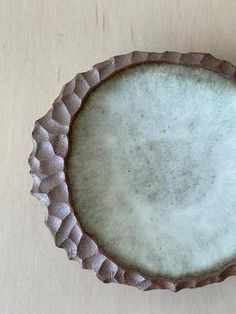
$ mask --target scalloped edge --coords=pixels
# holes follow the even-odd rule
[[[45,222],[53,236],[57,247],[65,249],[69,259],[79,262],[83,268],[93,271],[99,279],[105,283],[114,282],[136,287],[144,291],[155,289],[167,289],[176,292],[185,288],[195,288],[222,281],[232,275],[236,275],[236,261],[226,265],[220,269],[204,276],[185,278],[174,280],[158,277],[149,277],[134,270],[122,267],[115,262],[104,253],[102,249],[94,239],[83,231],[75,215],[69,200],[69,191],[65,176],[64,167],[69,145],[68,133],[74,117],[89,93],[96,87],[116,73],[132,66],[147,63],[165,63],[192,66],[198,66],[218,73],[236,81],[236,68],[229,62],[218,59],[207,53],[180,53],[167,51],[162,53],[134,51],[130,53],[113,57],[106,61],[95,65],[91,70],[79,74],[63,87],[60,94],[47,114],[35,122],[35,126],[32,134],[33,140],[33,150],[29,158],[30,172],[33,178],[33,186],[31,193],[40,200],[42,204],[48,206],[48,214]]]

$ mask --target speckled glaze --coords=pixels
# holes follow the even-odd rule
[[[71,130],[71,148],[67,164],[67,171],[72,205],[84,229],[95,237],[105,252],[121,265],[138,270],[149,276],[161,276],[173,279],[206,274],[236,259],[236,221],[235,208],[236,164],[235,160],[236,152],[235,138],[236,134],[236,83],[213,72],[202,68],[162,64],[147,64],[133,67],[114,76],[94,90],[85,102],[83,108],[74,120]]]
[[[69,258],[80,262],[82,267],[92,270],[104,282],[115,282],[135,286],[142,290],[146,290],[162,288],[176,291],[186,288],[200,287],[210,283],[222,281],[227,277],[236,273],[236,261],[228,263],[217,270],[200,276],[175,279],[170,279],[162,277],[145,275],[135,269],[124,268],[107,256],[93,238],[84,232],[75,216],[71,205],[64,164],[68,152],[70,135],[69,131],[71,124],[76,114],[89,93],[98,85],[109,78],[115,73],[132,66],[147,63],[163,63],[198,66],[214,71],[233,80],[236,80],[236,70],[234,66],[227,62],[215,58],[208,54],[198,53],[183,54],[172,52],[158,53],[134,52],[129,54],[115,57],[95,66],[89,71],[78,75],[64,87],[60,95],[55,101],[51,110],[42,118],[36,121],[33,133],[34,145],[29,161],[34,182],[32,193],[44,204],[48,205],[48,216],[46,222],[54,237],[56,245],[66,249]]]

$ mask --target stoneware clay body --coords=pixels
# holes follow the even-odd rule
[[[33,133],[34,149],[29,159],[34,182],[32,193],[48,206],[48,217],[46,222],[55,238],[56,245],[66,249],[69,258],[80,262],[82,266],[95,272],[98,278],[105,282],[115,282],[135,286],[143,290],[163,288],[175,291],[185,288],[193,288],[224,280],[228,276],[236,273],[236,191],[236,68],[228,62],[219,60],[208,54],[200,53],[179,54],[174,52],[156,53],[134,52],[129,54],[115,57],[95,66],[89,71],[78,75],[66,85],[48,113],[36,122]]]

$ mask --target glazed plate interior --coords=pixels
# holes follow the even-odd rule
[[[70,137],[71,144],[67,162],[67,176],[73,208],[84,230],[93,236],[106,254],[123,267],[132,268],[150,276],[159,276],[174,279],[185,277],[205,275],[236,259],[236,83],[232,80],[202,68],[177,65],[157,64],[143,64],[122,71],[114,75],[91,92],[73,122]]]

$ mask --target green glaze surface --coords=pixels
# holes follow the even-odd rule
[[[94,90],[88,98],[73,123],[71,137],[71,150],[68,160],[68,177],[73,206],[85,230],[92,234],[102,246],[103,250],[124,266],[132,267],[149,275],[157,275],[175,279],[185,276],[196,276],[215,270],[236,258],[236,83],[217,74],[201,68],[170,65],[157,65],[153,64],[134,67],[117,74]]]

